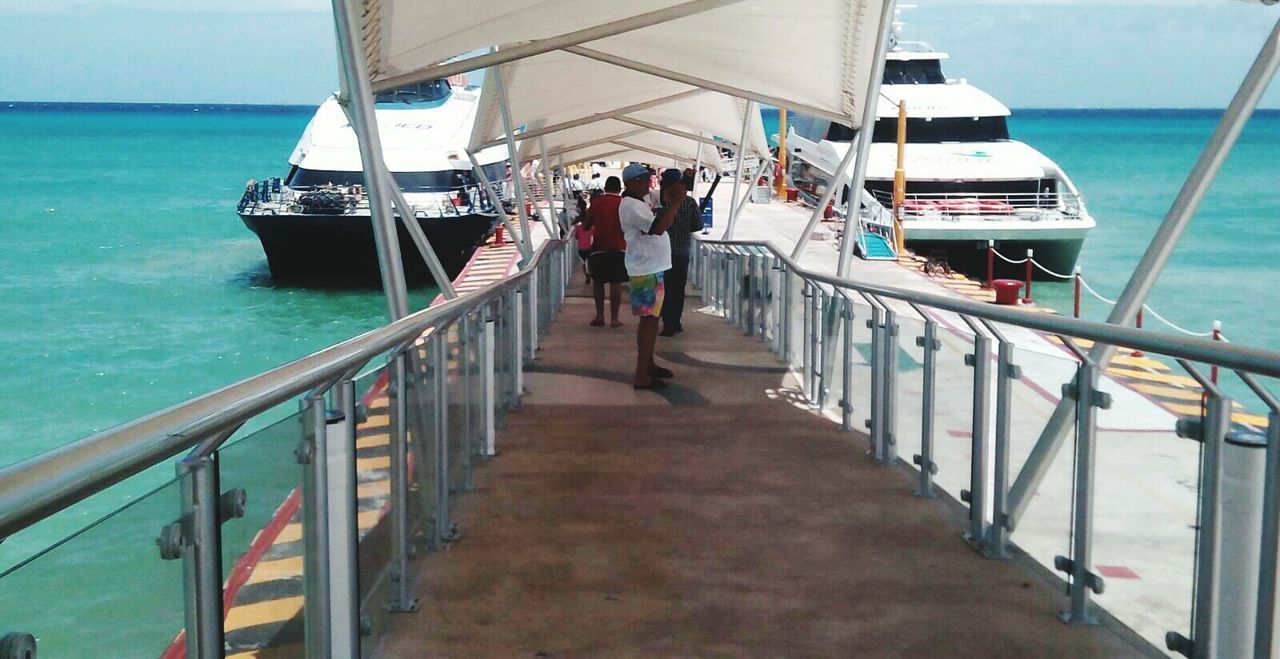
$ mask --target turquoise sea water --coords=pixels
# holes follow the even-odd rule
[[[386,309],[377,290],[320,291],[273,287],[259,245],[234,214],[245,180],[284,173],[286,159],[312,108],[221,106],[33,106],[0,104],[0,176],[5,193],[0,201],[0,392],[9,412],[0,427],[0,466],[19,460],[291,360],[382,323]],[[1194,111],[1022,111],[1011,120],[1011,131],[1061,164],[1078,185],[1099,225],[1086,244],[1081,263],[1089,281],[1105,295],[1116,296],[1215,124],[1218,113]],[[1177,323],[1202,332],[1217,318],[1234,341],[1280,349],[1274,253],[1280,233],[1280,177],[1276,172],[1280,111],[1256,116],[1152,296],[1151,305]],[[168,466],[116,487],[74,511],[0,544],[0,569],[171,478]],[[139,565],[156,566],[152,541],[159,529],[137,508]],[[1035,284],[1037,301],[1070,311],[1070,285]],[[1084,316],[1102,320],[1108,309],[1086,301]],[[86,541],[64,551],[93,553],[105,544]],[[176,493],[165,491],[164,509],[176,508]],[[413,302],[422,306],[434,291],[419,290]],[[767,133],[776,132],[776,115],[766,115]]]
[[[273,287],[258,240],[239,221],[234,209],[247,179],[285,174],[287,157],[314,109],[309,107],[145,106],[0,106],[0,181],[5,182],[0,211],[0,395],[10,411],[0,426],[0,464],[8,464],[268,369],[379,325],[387,313],[379,290],[320,291]],[[78,511],[0,544],[0,567],[172,476],[169,466],[94,498]],[[421,306],[434,291],[418,290],[413,301]]]

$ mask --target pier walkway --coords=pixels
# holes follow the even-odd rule
[[[660,393],[635,391],[629,386],[635,338],[633,317],[620,329],[588,327],[592,303],[577,286],[528,369],[523,406],[497,435],[499,455],[475,471],[476,490],[462,499],[456,518],[463,537],[449,549],[417,560],[421,609],[394,617],[380,656],[734,656],[957,657],[1144,656],[1133,634],[1113,624],[1096,627],[1065,626],[1054,614],[1062,605],[1061,587],[1021,557],[1005,562],[983,559],[962,541],[963,512],[953,501],[916,499],[906,470],[875,465],[864,456],[865,442],[805,408],[784,365],[760,345],[718,317],[696,311],[699,298],[689,298],[684,334],[658,340],[659,360],[677,373],[671,387]]]

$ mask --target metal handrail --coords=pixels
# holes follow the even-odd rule
[[[531,277],[547,252],[564,241],[547,241],[521,270],[504,280],[434,306],[260,374],[23,461],[0,469],[0,540],[11,535],[114,484],[190,449],[211,435],[227,431],[273,407],[312,390],[323,389],[383,353],[401,351],[429,328],[444,326],[473,309],[494,300]]]
[[[1088,339],[1100,343],[1125,346],[1187,360],[1212,364],[1271,377],[1280,377],[1280,351],[1261,349],[1197,338],[1192,338],[1109,324],[1003,307],[964,299],[860,282],[806,269],[767,241],[735,240],[710,240],[695,233],[695,239],[708,245],[751,247],[766,249],[785,264],[789,269],[810,281],[913,304],[918,304],[964,315],[1050,333]]]

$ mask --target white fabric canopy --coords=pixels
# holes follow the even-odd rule
[[[535,42],[652,12],[715,5],[713,9],[567,47],[580,55],[587,49],[616,62],[690,85],[709,88],[859,125],[884,2],[876,0],[691,0],[644,0],[585,3],[575,0],[366,0],[362,26],[367,63],[375,85],[389,78],[435,77],[431,67],[455,57],[494,46],[526,47]],[[537,82],[561,92],[564,101],[581,89],[574,78],[550,74]]]
[[[717,136],[733,144],[740,138],[747,102],[735,98],[563,52],[553,52],[501,65],[502,77],[506,84],[513,126],[535,131],[569,123],[573,126],[519,142],[518,156],[522,162],[540,157],[543,143],[551,155],[611,143],[615,149],[638,147],[693,163],[699,152],[699,136],[709,140]],[[504,135],[496,76],[487,76],[471,139],[472,150],[500,142]],[[758,111],[747,116],[747,151],[752,154],[765,155],[769,149]],[[701,152],[708,161],[719,160],[716,146],[702,143]],[[644,108],[619,114],[620,109],[638,106]]]

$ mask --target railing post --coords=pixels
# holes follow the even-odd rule
[[[182,551],[186,607],[186,649],[188,657],[206,659],[222,657],[224,643],[221,538],[220,530],[218,468],[216,457],[201,455],[179,462],[177,468],[179,475],[186,474],[182,488],[183,516],[181,526],[188,538]]]
[[[899,327],[896,321],[897,314],[886,305],[883,316],[884,326],[882,336],[884,355],[882,367],[881,424],[879,461],[891,465],[897,461],[896,423],[898,344]]]
[[[1021,374],[1020,368],[1013,363],[1013,344],[1002,337],[998,344],[995,433],[994,475],[992,493],[993,510],[992,521],[984,550],[987,557],[1004,559],[1009,557],[1008,545],[1009,537],[1007,514],[1010,456],[1012,396],[1012,381],[1019,378]]]
[[[330,608],[331,631],[331,656],[352,659],[360,656],[360,621],[358,575],[359,556],[358,551],[356,450],[356,415],[354,382],[345,378],[334,387],[336,409],[327,412],[325,438],[327,507],[328,511],[330,592],[326,602]]]
[[[482,336],[480,344],[482,392],[482,411],[483,449],[485,457],[493,457],[496,453],[496,407],[498,403],[495,394],[495,369],[496,319],[492,309],[485,310],[482,327]]]
[[[410,486],[408,432],[409,409],[407,384],[408,358],[404,353],[398,353],[390,361],[391,372],[388,389],[390,431],[391,529],[391,550],[390,587],[388,609],[392,612],[411,612],[417,610],[418,602],[412,594],[408,563],[412,552],[412,543],[408,509]],[[423,446],[426,438],[417,438],[418,446]],[[411,346],[409,350],[416,350],[417,346]]]
[[[813,366],[812,317],[813,304],[812,299],[812,284],[803,278],[801,282],[802,298],[802,329],[801,388],[806,389],[809,396],[813,396],[812,377]]]
[[[514,293],[514,302],[510,305],[511,311],[511,343],[509,354],[512,361],[513,376],[512,381],[511,403],[510,410],[519,409],[523,393],[524,327],[523,315],[524,301],[524,293],[518,287]]]
[[[435,405],[435,430],[434,434],[435,470],[434,479],[436,491],[433,531],[433,547],[440,550],[447,543],[456,539],[456,532],[450,520],[449,425],[448,419],[449,395],[448,390],[449,368],[447,331],[438,331],[432,333],[431,346],[436,404]]]
[[[528,279],[528,290],[526,299],[528,312],[527,345],[527,358],[531,363],[536,357],[539,335],[538,312],[538,306],[540,302],[540,294],[538,286],[538,272],[536,271]]]
[[[924,335],[917,338],[916,344],[923,348],[923,370],[921,428],[921,453],[913,457],[913,462],[920,467],[919,484],[916,496],[924,498],[934,498],[932,477],[937,473],[938,468],[933,459],[933,451],[937,352],[941,349],[941,344],[937,337],[937,322],[925,315]]]
[[[1222,530],[1223,444],[1231,423],[1231,400],[1215,390],[1207,398],[1203,419],[1181,419],[1177,425],[1178,436],[1201,441],[1200,498],[1198,504],[1198,530],[1196,542],[1195,591],[1192,614],[1192,635],[1190,640],[1176,632],[1166,633],[1166,647],[1193,659],[1220,657],[1224,639],[1219,637],[1220,622]],[[1275,551],[1274,545],[1268,551]]]
[[[841,430],[848,432],[853,430],[853,404],[851,395],[853,382],[853,362],[851,353],[854,315],[852,301],[847,295],[841,292],[841,317],[844,339],[841,344],[843,348],[842,371],[842,388],[840,405],[841,409]]]
[[[980,548],[986,534],[986,518],[987,482],[991,472],[991,461],[987,451],[989,426],[990,378],[991,365],[990,360],[991,339],[974,327],[974,353],[965,356],[965,364],[974,368],[973,387],[970,488],[961,491],[961,499],[969,503],[969,528],[965,537],[971,544]]]
[[[1268,418],[1267,441],[1264,475],[1262,521],[1260,536],[1260,551],[1258,577],[1254,659],[1270,659],[1274,642],[1274,621],[1277,593],[1277,552],[1273,550],[1280,544],[1280,466],[1280,411],[1273,409]]]
[[[778,317],[778,323],[779,327],[778,348],[776,352],[789,367],[791,358],[790,341],[790,316],[792,295],[790,283],[791,276],[788,266],[780,261],[779,270],[779,292],[781,307]]]
[[[329,540],[326,471],[326,411],[323,395],[313,394],[300,401],[304,433],[298,452],[298,461],[303,467],[302,507],[303,514],[304,572],[304,642],[307,657],[327,657],[331,655],[330,637],[331,629],[330,609],[328,603],[330,595],[329,574]]]
[[[1110,408],[1111,397],[1097,388],[1100,368],[1088,358],[1084,358],[1078,368],[1075,382],[1063,386],[1063,399],[1074,399],[1076,404],[1076,449],[1074,481],[1074,499],[1072,503],[1072,544],[1070,557],[1055,556],[1055,567],[1069,575],[1070,609],[1063,614],[1063,619],[1070,624],[1087,625],[1098,624],[1090,609],[1090,592],[1101,594],[1104,587],[1103,579],[1091,571],[1092,532],[1096,445],[1096,410]]]
[[[869,418],[864,422],[869,432],[870,455],[873,460],[881,461],[883,422],[883,389],[884,381],[883,374],[884,350],[883,345],[884,309],[873,300],[868,300],[871,304],[871,317],[865,325],[871,330],[870,369],[871,382],[870,383]]]
[[[757,311],[757,303],[758,283],[756,279],[757,257],[754,253],[750,253],[744,259],[746,272],[744,278],[744,284],[746,288],[746,312],[743,325],[745,336],[752,336],[755,331],[755,319]]]

